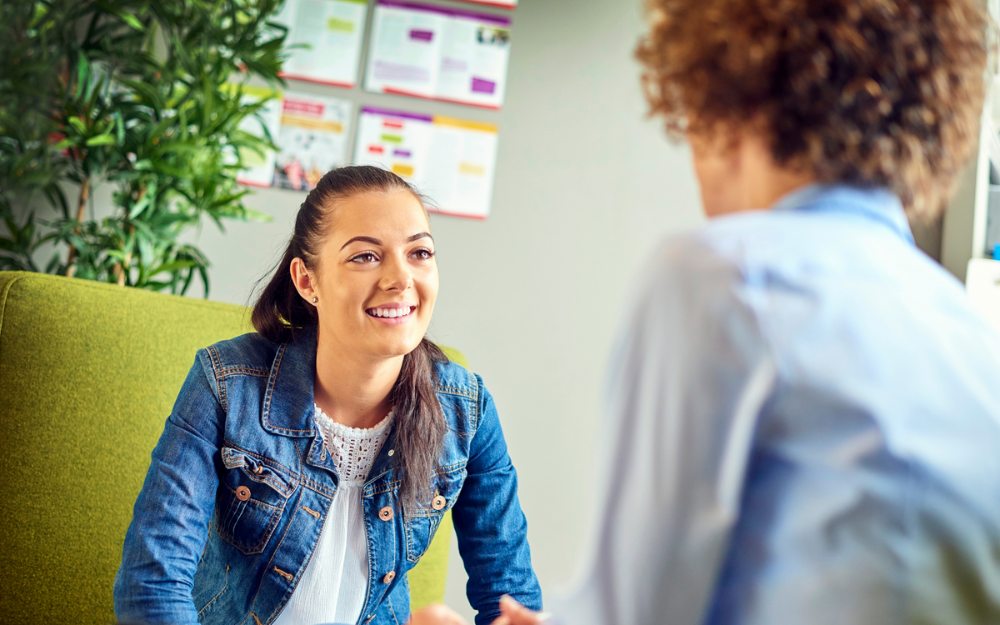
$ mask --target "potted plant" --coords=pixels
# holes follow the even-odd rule
[[[183,294],[198,274],[208,295],[208,259],[198,247],[182,242],[181,233],[201,223],[206,216],[222,227],[225,219],[268,219],[242,203],[248,191],[235,181],[246,153],[274,148],[266,130],[259,136],[240,128],[242,121],[257,114],[265,102],[244,103],[244,91],[250,80],[279,85],[286,29],[271,21],[282,0],[24,0],[0,4],[0,216],[7,232],[0,228],[0,270],[41,271]],[[114,185],[112,214],[97,220],[87,209],[94,187],[103,183]],[[57,218],[39,217],[39,201],[52,205]],[[38,256],[51,247],[51,257],[45,263]]]

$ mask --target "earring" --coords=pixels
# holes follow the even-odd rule
[[[311,301],[314,305],[318,302],[318,298],[315,296],[313,297],[312,297]]]

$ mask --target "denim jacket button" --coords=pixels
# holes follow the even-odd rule
[[[383,583],[388,584],[392,582],[395,576],[395,572],[389,571],[383,578]]]
[[[236,497],[241,501],[246,501],[250,499],[251,494],[249,489],[245,486],[239,486],[236,490]]]
[[[435,510],[441,510],[447,505],[447,501],[444,496],[439,495],[432,500],[432,508]]]
[[[384,521],[390,521],[393,517],[393,511],[391,507],[387,506],[381,508],[379,512],[379,518]]]

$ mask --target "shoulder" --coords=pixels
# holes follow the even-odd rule
[[[686,278],[683,282],[695,286],[702,284],[705,277],[738,281],[750,280],[756,274],[799,254],[798,246],[807,244],[802,240],[811,238],[811,233],[805,231],[813,225],[793,214],[768,211],[754,211],[714,218],[700,228],[666,237],[657,248],[651,263],[653,269],[675,279]]]
[[[474,432],[478,430],[483,415],[488,409],[488,404],[492,401],[481,377],[456,363],[450,361],[435,364],[436,386],[436,393],[446,419],[454,430],[460,432]]]
[[[439,396],[444,395],[452,395],[464,397],[474,400],[478,400],[483,391],[481,378],[464,367],[449,360],[449,361],[437,363],[435,367],[436,390]]]
[[[737,244],[728,233],[720,233],[710,224],[697,230],[665,237],[644,260],[633,284],[631,301],[640,306],[652,306],[660,310],[665,306],[675,309],[697,308],[711,300],[730,295],[745,282],[754,265],[746,257],[746,249]]]
[[[227,340],[214,343],[200,352],[201,357],[209,360],[212,368],[218,375],[235,374],[239,373],[250,374],[269,375],[272,364],[280,345],[270,342],[255,332],[252,332]]]
[[[742,244],[739,233],[722,232],[711,224],[697,230],[664,238],[643,263],[620,322],[622,333],[614,358],[620,362],[673,364],[691,371],[698,362],[709,362],[714,354],[748,350],[756,353],[763,349],[765,340],[757,303],[765,294],[767,280],[759,276],[767,273],[766,264],[756,258],[755,245]]]

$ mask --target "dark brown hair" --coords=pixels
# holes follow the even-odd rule
[[[369,165],[336,168],[323,176],[301,205],[296,218],[294,230],[282,258],[252,309],[251,321],[260,335],[275,343],[293,341],[295,331],[318,324],[316,310],[299,295],[291,278],[290,268],[293,258],[301,258],[309,270],[316,270],[319,252],[330,231],[331,215],[339,201],[364,193],[385,193],[402,190],[412,193],[423,206],[425,199],[398,175]],[[429,495],[430,479],[436,467],[446,429],[444,416],[436,394],[435,363],[447,362],[447,356],[425,337],[413,351],[405,355],[399,376],[390,394],[395,416],[394,470],[401,481],[400,502],[411,508]]]
[[[669,136],[675,139],[757,120],[770,141],[772,155],[778,165],[811,172],[820,181],[889,188],[898,195],[911,213],[930,215],[940,210],[950,196],[955,176],[974,150],[985,91],[986,64],[992,45],[992,25],[983,0],[648,0],[650,28],[635,52],[644,66],[643,85],[653,115],[663,116]]]

